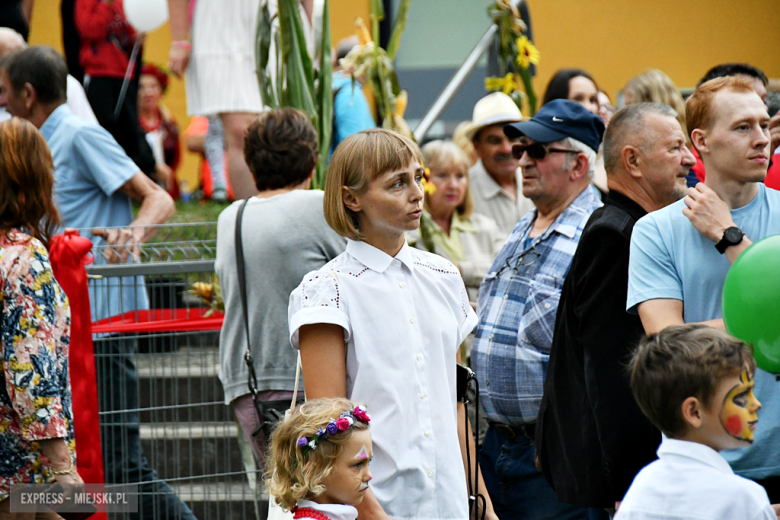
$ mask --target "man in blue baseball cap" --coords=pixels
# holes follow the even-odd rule
[[[590,186],[598,148],[604,131],[602,120],[575,102],[558,99],[545,104],[531,120],[506,125],[503,130],[509,138],[521,138],[512,150],[522,170],[522,193],[536,206],[520,220],[493,264],[480,288],[478,299],[479,320],[471,356],[472,365],[480,382],[480,396],[489,424],[480,453],[480,465],[497,515],[503,520],[527,518],[585,519],[607,514],[602,510],[590,510],[559,501],[553,489],[535,466],[534,439],[560,293],[583,229],[592,212],[602,205],[595,189]]]

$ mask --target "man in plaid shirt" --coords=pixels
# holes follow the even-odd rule
[[[480,288],[478,299],[478,324],[471,358],[480,386],[480,396],[489,424],[480,455],[480,464],[496,513],[503,520],[541,518],[572,519],[597,518],[606,511],[590,510],[560,502],[542,474],[536,469],[533,440],[552,340],[560,293],[583,229],[592,212],[602,205],[597,192],[590,184],[598,148],[604,131],[602,120],[573,101],[555,100],[547,104],[529,121],[507,125],[503,130],[508,137],[521,137],[520,144],[513,147],[513,154],[520,159],[523,177],[523,195],[533,201],[535,207],[520,220],[490,269]]]

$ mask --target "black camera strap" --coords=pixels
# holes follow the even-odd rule
[[[265,436],[266,440],[270,438],[270,433],[277,423],[283,418],[286,409],[294,410],[296,404],[301,366],[299,353],[296,365],[295,387],[289,408],[286,401],[274,401],[264,402],[259,399],[257,377],[254,365],[254,361],[251,351],[251,340],[248,313],[248,307],[245,260],[242,237],[242,229],[243,213],[251,197],[242,202],[237,212],[234,238],[236,262],[240,297],[246,338],[246,350],[244,354],[244,358],[248,371],[248,387],[253,399],[254,405],[260,421],[259,427],[252,435],[256,435],[262,432]]]

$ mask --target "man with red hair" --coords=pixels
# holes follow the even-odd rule
[[[770,151],[769,118],[766,107],[750,79],[731,75],[708,81],[699,86],[686,104],[686,122],[691,139],[707,171],[706,181],[689,190],[684,199],[644,217],[637,222],[631,238],[627,311],[638,313],[646,333],[655,333],[670,325],[700,322],[724,330],[721,297],[726,276],[732,262],[755,240],[780,233],[780,192],[766,188],[762,182],[766,177]],[[772,503],[780,503],[780,445],[776,441],[776,434],[780,427],[780,387],[771,374],[757,369],[755,395],[764,405],[762,426],[756,432],[755,440],[751,447],[722,453],[737,474],[755,480],[764,486]]]

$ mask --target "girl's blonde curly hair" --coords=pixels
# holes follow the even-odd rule
[[[325,428],[330,420],[339,418],[343,412],[353,410],[354,406],[351,401],[342,398],[312,399],[296,408],[290,417],[280,422],[272,435],[269,452],[268,467],[264,477],[269,494],[273,496],[281,507],[286,510],[292,509],[299,499],[320,495],[326,490],[321,481],[330,474],[337,458],[341,455],[344,443],[351,437],[354,430],[365,430],[369,425],[355,419],[351,427],[319,441],[316,448],[310,450],[304,455],[297,442],[303,435],[309,439],[316,437],[319,428]]]

